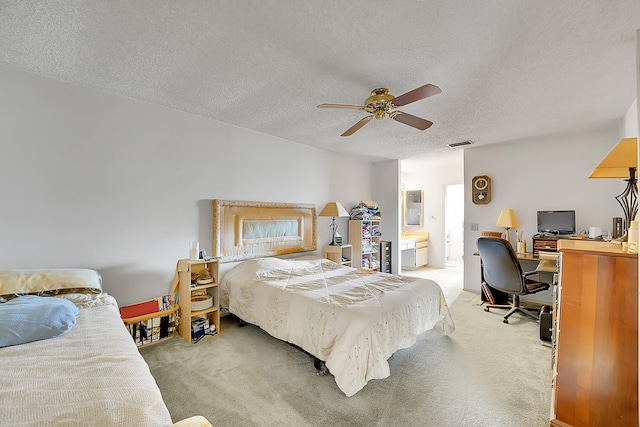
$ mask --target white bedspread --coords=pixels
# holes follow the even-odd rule
[[[276,338],[295,344],[324,361],[340,389],[348,396],[352,396],[365,386],[368,380],[386,378],[390,373],[388,359],[396,350],[412,346],[416,341],[417,336],[439,324],[443,327],[445,333],[450,333],[455,329],[442,291],[436,282],[424,279],[358,270],[342,266],[325,259],[304,260],[296,259],[261,258],[242,262],[227,272],[221,284],[221,305],[245,321],[257,325]]]
[[[162,399],[160,391],[145,362],[121,321],[115,300],[106,294],[92,295],[69,294],[63,297],[73,300],[80,308],[76,323],[68,333],[60,337],[14,346],[0,348],[0,426],[172,426],[171,417]]]

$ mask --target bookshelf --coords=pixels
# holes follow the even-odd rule
[[[218,261],[214,259],[208,260],[198,260],[180,259],[178,263],[172,293],[177,287],[180,320],[178,328],[179,334],[189,343],[195,342],[192,333],[192,323],[202,319],[206,322],[204,329],[208,329],[211,325],[215,325],[215,333],[220,333],[219,287],[218,289],[219,274]]]
[[[366,270],[380,271],[380,260],[379,255],[380,238],[381,234],[380,229],[380,220],[349,220],[349,242],[352,246],[352,253],[353,267]]]

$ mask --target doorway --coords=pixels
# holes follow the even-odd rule
[[[464,184],[447,184],[445,187],[445,246],[446,268],[459,269],[463,269],[464,238],[463,234],[464,230]]]

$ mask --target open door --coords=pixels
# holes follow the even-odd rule
[[[463,234],[464,228],[464,188],[463,184],[451,184],[445,186],[445,236],[446,264],[447,268],[461,268],[463,263],[463,246],[464,238]]]

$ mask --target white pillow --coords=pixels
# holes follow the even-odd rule
[[[299,257],[283,259],[274,257],[257,258],[244,261],[235,266],[226,273],[225,277],[239,275],[248,279],[257,278],[262,274],[276,270],[302,270],[315,267],[327,260],[314,256],[312,257]]]
[[[67,291],[76,290],[80,290],[80,292],[99,292],[102,290],[101,283],[101,277],[95,270],[87,269],[74,269],[66,268],[64,269],[27,269],[5,270],[0,271],[0,295],[9,295],[43,293],[65,290]]]

